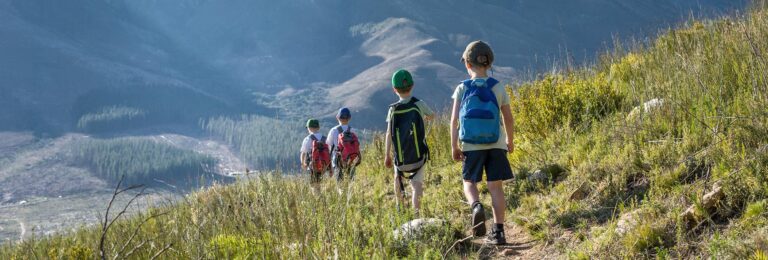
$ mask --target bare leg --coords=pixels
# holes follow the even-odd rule
[[[404,198],[400,188],[401,186],[401,178],[399,178],[399,177],[396,171],[395,170],[394,179],[394,183],[393,181],[394,187],[393,185],[394,189],[396,198],[396,205],[399,206],[402,204],[404,204]]]
[[[504,198],[503,185],[503,181],[493,181],[491,182],[487,182],[488,188],[491,195],[493,212],[494,224],[503,224],[505,220],[505,209],[506,203]]]
[[[463,185],[464,183],[464,190],[465,196],[467,200],[470,205],[474,202],[479,201],[479,193],[477,188],[477,184],[475,182],[464,180]]]
[[[411,181],[412,190],[413,192],[412,201],[414,209],[418,212],[420,209],[420,202],[423,192],[423,183],[419,181]]]

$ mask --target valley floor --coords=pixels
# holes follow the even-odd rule
[[[103,212],[112,194],[112,184],[97,177],[91,169],[79,166],[71,161],[70,150],[78,142],[95,138],[81,134],[69,134],[51,139],[40,139],[27,132],[0,132],[0,221],[0,240],[0,244],[34,236],[50,235],[58,232],[72,230],[84,225],[93,225],[99,222],[99,214]],[[214,171],[226,176],[242,172],[247,167],[227,146],[215,141],[174,134],[157,135],[141,137],[214,157],[219,161]],[[155,180],[162,183],[160,188],[148,190],[149,195],[135,205],[134,210],[143,210],[150,206],[175,201],[184,195],[184,191],[177,191],[177,187],[160,180]]]

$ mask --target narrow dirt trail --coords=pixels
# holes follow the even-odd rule
[[[472,244],[476,247],[480,259],[557,259],[562,258],[555,249],[546,245],[542,242],[534,239],[520,227],[511,222],[506,223],[505,233],[507,244],[498,246],[492,245],[487,245],[483,243],[484,238],[472,240]]]

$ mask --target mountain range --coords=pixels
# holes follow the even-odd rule
[[[172,125],[194,128],[202,117],[254,114],[300,120],[309,117],[330,118],[340,106],[349,106],[357,116],[356,124],[366,127],[381,127],[386,106],[396,100],[389,87],[390,74],[398,68],[411,69],[416,81],[415,94],[439,110],[448,104],[450,95],[457,82],[466,75],[458,58],[468,42],[477,39],[488,41],[497,53],[493,76],[510,83],[528,72],[549,69],[554,58],[569,54],[579,63],[592,60],[601,47],[610,45],[614,39],[643,38],[693,16],[714,16],[743,8],[747,1],[721,0],[661,0],[635,1],[553,0],[549,1],[453,0],[402,1],[294,0],[274,1],[234,0],[230,1],[192,0],[165,1],[155,0],[72,0],[68,1],[0,0],[0,131],[32,130],[38,133],[55,134],[88,130],[77,126],[85,118],[107,118],[103,131],[112,132]],[[125,114],[105,114],[127,109],[143,116],[127,118]],[[113,124],[115,117],[125,120]]]

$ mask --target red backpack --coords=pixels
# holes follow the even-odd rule
[[[328,145],[325,142],[326,138],[324,135],[319,141],[313,133],[309,136],[312,140],[312,149],[310,155],[311,165],[310,163],[312,171],[323,173],[329,166],[331,161],[330,158],[330,153]]]
[[[351,132],[351,125],[345,132],[340,125],[337,129],[338,135],[338,151],[339,161],[342,167],[346,167],[352,165],[356,166],[360,164],[361,160],[358,136],[357,138],[356,134]]]

